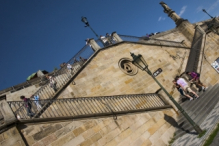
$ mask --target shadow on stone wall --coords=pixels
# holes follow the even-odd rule
[[[170,124],[174,127],[185,132],[189,134],[198,135],[198,133],[196,132],[190,132],[190,131],[183,128],[184,122],[183,122],[179,124],[175,121],[175,119],[170,116],[169,116],[165,114],[164,115],[164,120]]]

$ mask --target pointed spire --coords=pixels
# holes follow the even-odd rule
[[[167,4],[162,1],[160,3],[161,5],[164,9],[164,13],[167,13],[169,17],[173,20],[174,20],[174,21],[176,24],[177,26],[179,23],[180,22],[183,20],[180,16],[175,13],[176,12],[172,10]]]

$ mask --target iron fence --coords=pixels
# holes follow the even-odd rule
[[[141,94],[123,95],[113,96],[91,97],[76,98],[58,99],[49,99],[36,101],[32,99],[29,103],[31,104],[31,111],[35,114],[31,116],[30,114],[29,114],[24,102],[20,101],[12,101],[8,102],[8,103],[12,110],[14,114],[18,117],[21,122],[27,120],[30,122],[38,120],[39,121],[54,120],[71,119],[91,117],[101,116],[105,116],[123,114],[153,110],[163,109],[172,107],[168,103],[163,100],[159,95],[154,93],[148,94]]]
[[[94,53],[94,51],[90,47],[89,45],[85,45],[84,47],[65,64],[63,64],[63,67],[57,71],[50,75],[54,77],[54,79],[56,83],[54,85],[50,83],[48,79],[46,77],[42,78],[42,85],[40,89],[33,94],[34,95],[39,95],[41,99],[49,99],[53,98],[53,97],[57,91],[58,90],[62,88],[76,73],[84,64]],[[66,64],[70,64],[72,67],[72,69],[68,69]]]
[[[185,47],[181,42],[171,41],[156,39],[155,39],[148,37],[139,37],[131,36],[123,35],[119,35],[122,40],[124,41],[135,42],[139,42],[149,44],[154,44],[164,46],[170,46],[181,47]]]

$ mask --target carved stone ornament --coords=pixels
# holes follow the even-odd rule
[[[132,76],[137,74],[138,70],[138,68],[134,65],[132,64],[132,60],[128,58],[121,58],[118,63],[119,67],[122,71],[123,72],[128,75]]]

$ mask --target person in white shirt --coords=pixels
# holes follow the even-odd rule
[[[46,77],[49,81],[51,89],[52,87],[55,92],[57,91],[56,83],[57,84],[56,80],[51,76],[46,75]]]
[[[72,65],[68,63],[67,66],[68,69],[71,74],[72,74],[73,70],[72,66],[70,66]]]
[[[199,96],[189,87],[187,83],[184,79],[179,77],[180,76],[176,76],[176,80],[178,85],[186,92],[187,92],[187,91],[192,93],[197,97],[195,98],[199,98]]]

